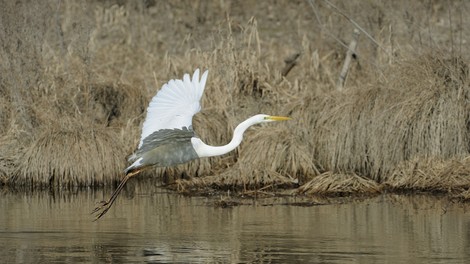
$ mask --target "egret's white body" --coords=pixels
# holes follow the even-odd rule
[[[197,137],[192,129],[192,117],[201,110],[200,102],[205,88],[208,72],[206,70],[199,79],[199,69],[197,69],[191,79],[189,75],[185,74],[182,80],[171,80],[162,86],[161,90],[153,97],[148,107],[146,119],[143,124],[141,138],[137,150],[129,159],[132,163],[125,171],[126,175],[116,190],[108,201],[104,201],[92,212],[99,212],[96,219],[104,215],[109,209],[117,196],[129,178],[139,173],[142,169],[152,166],[170,166],[186,162],[198,158],[222,155],[235,149],[242,141],[244,132],[251,126],[259,123],[286,120],[290,118],[260,114],[251,117],[241,123],[235,128],[232,140],[225,146],[209,146]]]

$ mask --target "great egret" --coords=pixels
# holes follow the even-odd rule
[[[164,167],[184,163],[198,158],[222,155],[235,149],[242,141],[244,132],[251,126],[260,123],[276,121],[289,120],[289,117],[275,116],[260,114],[248,118],[237,126],[234,131],[232,140],[225,146],[210,146],[201,141],[195,134],[192,128],[192,117],[201,110],[200,103],[209,71],[204,72],[200,80],[198,68],[194,73],[191,80],[189,75],[185,74],[182,80],[171,80],[162,86],[161,90],[152,98],[147,110],[147,115],[142,128],[141,139],[137,151],[128,159],[133,163],[125,169],[125,176],[108,201],[102,201],[91,213],[97,213],[96,220],[103,216],[110,208],[126,183],[129,179],[148,167],[155,166]]]

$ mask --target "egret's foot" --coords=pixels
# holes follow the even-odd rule
[[[96,218],[92,221],[96,221],[100,218],[105,214],[107,213],[107,212],[110,208],[112,204],[111,202],[107,201],[102,201],[98,203],[99,205],[93,210],[91,214],[96,214],[95,217]]]

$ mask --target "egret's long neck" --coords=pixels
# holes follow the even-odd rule
[[[206,157],[222,155],[227,153],[235,149],[242,141],[244,132],[251,126],[260,122],[254,117],[249,118],[237,126],[234,131],[232,140],[227,145],[221,146],[212,146],[208,145],[203,142],[198,138],[193,138],[192,140],[193,146],[195,150],[199,157]]]

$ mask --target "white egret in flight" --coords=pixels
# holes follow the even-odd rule
[[[238,125],[233,132],[233,139],[225,146],[211,146],[204,143],[196,135],[192,128],[192,117],[201,110],[200,101],[203,94],[208,73],[206,70],[200,79],[198,68],[191,77],[186,73],[182,80],[171,80],[163,86],[159,92],[152,99],[147,110],[147,115],[142,128],[141,139],[137,151],[128,159],[133,163],[125,169],[125,176],[108,201],[103,201],[91,213],[97,213],[96,220],[103,216],[110,208],[128,180],[146,168],[154,166],[162,167],[180,164],[199,158],[222,155],[235,149],[242,141],[244,132],[252,125],[267,122],[287,120],[291,118],[261,114],[250,117]]]

